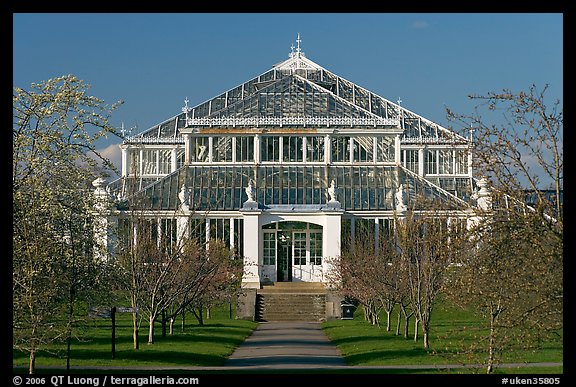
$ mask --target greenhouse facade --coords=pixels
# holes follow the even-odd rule
[[[423,195],[443,203],[443,208],[455,217],[465,217],[476,204],[471,198],[478,188],[472,173],[471,140],[406,109],[398,102],[392,102],[329,71],[307,58],[301,50],[299,39],[288,58],[260,75],[196,106],[188,106],[187,99],[180,113],[141,133],[125,137],[122,145],[122,170],[120,178],[110,183],[100,180],[94,183],[97,195],[116,198],[117,205],[101,225],[109,231],[101,234],[101,241],[110,249],[113,241],[109,229],[122,220],[127,212],[137,210],[157,224],[159,237],[176,243],[183,238],[194,237],[205,243],[216,238],[222,240],[244,260],[243,289],[257,289],[269,282],[313,282],[329,284],[333,261],[360,229],[370,229],[375,239],[384,238],[396,219],[411,209],[417,197]]]

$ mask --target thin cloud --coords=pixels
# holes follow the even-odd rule
[[[423,20],[417,20],[412,23],[411,27],[415,29],[424,29],[428,28],[430,24],[427,22]]]

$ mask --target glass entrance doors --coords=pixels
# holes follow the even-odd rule
[[[303,282],[321,282],[323,274],[322,267],[322,227],[314,224],[299,222],[280,222],[263,226],[264,242],[262,277],[265,281],[280,282],[286,281]]]

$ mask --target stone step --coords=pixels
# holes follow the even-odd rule
[[[323,284],[319,283],[277,283],[272,286],[267,286],[257,291],[257,308],[256,313],[257,321],[324,321],[326,314],[326,292]]]
[[[326,289],[323,283],[299,282],[277,282],[270,285],[265,285],[257,292],[261,294],[280,293],[308,294],[326,294]]]

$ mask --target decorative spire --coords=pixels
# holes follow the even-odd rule
[[[188,104],[189,101],[187,97],[186,97],[184,101],[186,106],[182,107],[182,112],[186,113],[185,114],[185,122],[189,121],[188,120],[188,113],[193,109],[189,107]]]
[[[300,45],[301,42],[300,33],[298,33],[296,43],[297,43],[296,47],[292,43],[291,47],[291,51],[289,55],[289,57],[294,59],[298,62],[301,57],[305,57],[305,55],[302,51]],[[297,49],[295,51],[294,48],[296,48]]]
[[[301,52],[300,45],[301,41],[300,37],[300,33],[298,33],[297,40],[297,53],[300,54]]]

